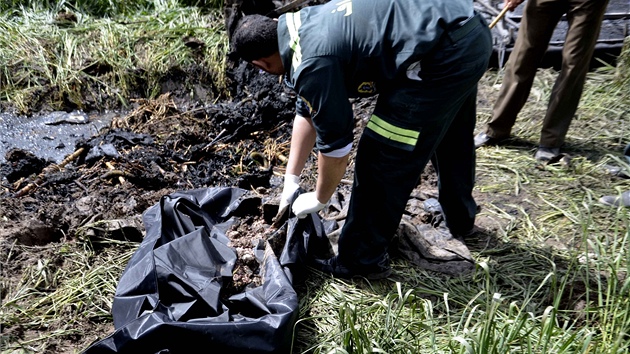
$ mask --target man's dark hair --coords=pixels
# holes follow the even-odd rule
[[[232,49],[244,60],[250,62],[254,60],[270,56],[278,51],[277,21],[266,16],[256,14],[244,16],[238,23],[232,37]]]

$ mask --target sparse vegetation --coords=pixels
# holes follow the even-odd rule
[[[0,109],[21,114],[31,114],[36,110],[61,110],[71,108],[101,110],[127,106],[132,98],[155,98],[166,89],[162,86],[170,79],[195,78],[179,84],[180,89],[194,99],[209,101],[228,94],[225,90],[225,60],[228,47],[219,2],[209,3],[205,7],[185,6],[177,1],[138,1],[126,2],[98,1],[79,1],[74,3],[62,1],[54,3],[40,2],[13,4],[0,13]],[[195,92],[195,84],[205,86],[206,93]]]

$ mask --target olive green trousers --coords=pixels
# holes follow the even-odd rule
[[[539,65],[545,53],[554,30],[563,14],[566,14],[569,26],[562,51],[562,66],[552,90],[542,127],[539,146],[550,148],[556,148],[563,145],[571,122],[577,109],[595,46],[597,41],[608,0],[527,0],[514,48],[508,59],[498,99],[495,104],[491,121],[487,124],[486,133],[490,137],[502,139],[509,136],[518,114],[527,100]]]

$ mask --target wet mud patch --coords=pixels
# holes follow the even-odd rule
[[[22,178],[25,178],[33,174],[41,172],[50,162],[45,159],[36,156],[28,151],[20,149],[12,149],[6,153],[5,158],[6,163],[0,166],[0,174],[4,176],[9,183],[15,182]]]
[[[23,149],[40,159],[54,163],[60,163],[65,157],[73,152],[77,142],[99,133],[101,129],[106,127],[110,124],[113,113],[94,113],[90,114],[80,111],[68,111],[40,112],[37,116],[29,117],[16,116],[0,112],[0,164],[8,161],[10,151]]]

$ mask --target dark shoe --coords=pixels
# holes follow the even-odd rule
[[[615,207],[619,206],[630,207],[630,191],[625,191],[627,192],[623,192],[620,196],[611,196],[613,195],[605,196],[601,197],[599,200],[602,204],[610,206],[615,206]]]
[[[466,230],[457,230],[451,229],[447,226],[444,217],[437,223],[433,223],[432,225],[434,229],[439,230],[440,233],[447,238],[453,237],[458,239],[462,239],[473,236],[478,230],[474,225],[470,229]],[[427,228],[430,226],[426,224],[418,225],[419,229]],[[480,211],[480,207],[478,205],[477,209],[477,213],[481,212]]]
[[[482,146],[492,146],[497,145],[506,139],[504,138],[498,138],[492,137],[488,135],[484,132],[477,134],[474,138],[474,142],[475,148],[478,148]]]
[[[539,147],[536,152],[534,158],[539,162],[548,162],[550,161],[559,159],[560,155],[560,148],[553,148]]]
[[[479,230],[475,227],[474,227],[469,230],[465,232],[455,234],[454,236],[457,238],[465,239],[471,237],[477,233],[478,231]]]
[[[380,263],[369,266],[364,266],[348,267],[340,263],[337,256],[335,256],[325,260],[317,259],[316,258],[313,267],[323,272],[333,275],[334,277],[348,279],[355,277],[363,277],[372,280],[383,279],[389,276],[392,272],[392,271],[389,265],[389,258],[385,257]]]

